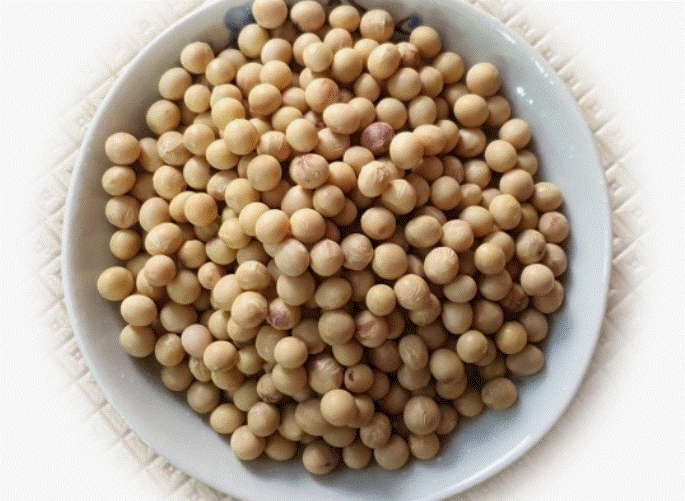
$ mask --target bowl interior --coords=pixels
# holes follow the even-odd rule
[[[132,428],[151,447],[181,469],[224,492],[246,500],[297,499],[358,500],[435,500],[460,492],[498,472],[523,454],[549,430],[568,404],[583,377],[596,342],[605,305],[610,265],[610,218],[604,176],[588,129],[569,93],[551,68],[525,43],[498,22],[460,1],[432,0],[396,2],[365,0],[364,7],[384,7],[409,28],[420,22],[436,27],[442,34],[445,47],[462,55],[468,65],[481,61],[492,61],[500,70],[514,114],[530,122],[543,178],[560,186],[567,200],[563,209],[570,221],[571,235],[566,247],[570,257],[565,305],[553,318],[550,335],[545,347],[546,367],[539,375],[519,381],[520,400],[510,411],[494,413],[486,412],[475,420],[463,420],[436,459],[426,462],[415,461],[398,472],[386,472],[374,467],[358,472],[343,470],[323,478],[312,478],[297,461],[281,464],[266,460],[245,464],[235,459],[226,440],[211,429],[204,418],[189,410],[183,395],[172,394],[161,385],[158,366],[150,361],[136,361],[125,355],[118,343],[118,334],[123,325],[117,306],[99,298],[94,286],[101,271],[116,262],[107,249],[111,229],[103,214],[107,198],[100,186],[100,177],[109,164],[103,152],[104,141],[113,131],[129,131],[141,137],[148,134],[144,121],[145,110],[157,97],[157,80],[165,70],[178,64],[178,54],[185,44],[202,38],[221,50],[233,37],[223,20],[228,10],[243,2],[226,0],[203,7],[170,28],[145,49],[123,73],[94,118],[79,157],[68,198],[63,247],[65,294],[73,329],[89,367],[110,402]],[[234,22],[245,11],[233,10],[227,21]]]

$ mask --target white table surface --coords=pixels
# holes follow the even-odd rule
[[[591,378],[585,381],[581,395],[550,436],[510,470],[459,499],[494,500],[677,500],[685,497],[683,390],[684,262],[685,83],[682,35],[685,24],[685,4],[534,2],[531,7],[539,20],[563,39],[569,50],[598,83],[600,100],[630,144],[621,180],[636,189],[627,221],[641,223],[630,269],[636,272],[636,286],[610,320],[617,331],[602,348]],[[41,198],[40,185],[52,146],[45,138],[53,136],[66,112],[88,82],[93,67],[109,63],[105,57],[125,34],[140,30],[139,23],[164,2],[130,2],[37,4],[1,2],[0,7],[0,169],[2,236],[2,303],[0,381],[0,500],[123,500],[190,499],[180,491],[170,494],[116,446],[116,432],[94,419],[47,340],[51,337],[35,325],[39,303],[32,294],[38,278],[32,273],[34,224],[31,205]]]

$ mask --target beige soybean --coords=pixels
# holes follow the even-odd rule
[[[524,203],[520,205],[522,214],[521,221],[516,228],[517,231],[522,233],[528,230],[537,228],[539,221],[539,215],[533,205],[529,203]]]
[[[349,31],[342,28],[331,27],[325,34],[323,41],[334,53],[344,48],[351,48],[353,45],[353,39]]]
[[[400,468],[405,465],[409,458],[410,452],[409,447],[405,439],[398,435],[392,435],[388,442],[383,446],[374,449],[374,458],[380,467],[386,470],[395,470]]]
[[[386,123],[396,131],[402,128],[406,124],[408,117],[406,106],[399,100],[393,97],[385,97],[376,103],[376,117],[379,122]]]
[[[364,348],[355,338],[346,343],[339,345],[334,345],[331,347],[331,351],[335,359],[341,364],[346,367],[350,367],[356,365],[361,361],[364,354]],[[348,389],[352,389],[349,386]]]
[[[324,217],[333,217],[337,215],[343,210],[345,201],[345,196],[342,190],[336,186],[332,185],[326,185],[317,189],[314,193],[312,199],[312,203],[315,210]]]
[[[437,108],[434,100],[428,96],[423,95],[416,97],[410,101],[407,107],[408,113],[408,120],[409,124],[412,128],[416,128],[422,125],[431,124],[435,123],[437,116]]]
[[[288,65],[292,59],[293,53],[292,44],[287,40],[280,38],[272,38],[263,45],[260,57],[261,63],[266,66],[268,62],[278,61]],[[288,66],[289,79],[292,80],[292,73]]]
[[[413,370],[418,370],[427,366],[429,359],[429,353],[426,344],[420,336],[416,335],[405,335],[400,341],[398,345],[399,353],[401,359],[406,366]]]
[[[153,287],[162,287],[171,283],[176,276],[177,272],[177,268],[176,264],[172,258],[166,255],[161,254],[159,255],[151,256],[146,262],[142,270],[149,285]]]
[[[392,243],[383,243],[376,247],[373,252],[372,267],[373,271],[381,278],[387,280],[393,280],[398,278],[406,272],[407,268],[407,257],[406,253],[399,245]]]
[[[368,99],[364,97],[355,97],[348,102],[348,104],[356,109],[360,117],[360,128],[365,128],[373,122],[375,118],[375,108],[373,103]]]
[[[509,408],[516,402],[518,395],[516,388],[512,382],[506,378],[503,377],[499,378],[495,378],[485,383],[481,391],[481,397],[484,404],[496,410],[503,410]]]
[[[189,187],[198,190],[205,190],[212,173],[210,164],[202,156],[195,156],[187,161],[184,165],[182,171],[183,177]]]
[[[557,210],[563,202],[563,196],[559,188],[551,182],[539,182],[535,184],[531,200],[532,203],[539,212],[551,212]]]
[[[276,158],[270,155],[262,154],[255,157],[250,161],[247,167],[247,178],[250,182],[253,188],[261,192],[273,190],[281,180],[282,171],[280,163]]]
[[[456,152],[463,157],[472,158],[481,154],[486,149],[487,140],[483,131],[479,128],[465,128],[459,128],[459,141],[456,147]]]
[[[331,10],[328,16],[328,20],[330,25],[336,28],[341,28],[347,30],[348,32],[352,32],[356,31],[360,24],[361,17],[359,11],[354,7],[350,5],[340,5]]]
[[[241,289],[255,291],[262,291],[271,285],[272,278],[266,266],[260,262],[252,260],[242,262],[236,269],[235,274],[236,280]]]
[[[334,241],[329,239],[323,239],[312,247],[310,253],[310,265],[312,270],[318,275],[324,277],[328,277],[333,275],[339,271],[344,262],[345,256],[340,245]]]
[[[314,150],[319,143],[319,137],[315,126],[309,121],[303,118],[295,119],[285,128],[285,137],[292,149],[301,153],[307,153]]]
[[[313,72],[322,72],[328,69],[331,65],[333,61],[333,51],[329,46],[322,42],[314,42],[306,46],[303,51],[302,58],[305,65],[308,68]]]
[[[186,390],[194,380],[194,376],[190,371],[187,363],[184,362],[172,367],[163,367],[161,371],[160,370],[162,382],[165,387],[172,391],[178,392]]]
[[[422,460],[427,460],[433,458],[438,454],[440,447],[439,439],[436,433],[432,433],[427,435],[410,435],[408,439],[409,448],[413,456]]]
[[[279,131],[269,131],[261,135],[259,144],[256,149],[256,153],[260,155],[264,154],[273,156],[275,158],[280,162],[286,161],[292,154],[292,150],[289,144],[288,144],[284,133]]]
[[[111,162],[118,165],[129,165],[134,163],[140,155],[141,149],[137,139],[133,135],[123,132],[117,132],[108,137],[105,143],[105,153]]]
[[[127,260],[136,256],[142,247],[142,240],[140,236],[136,231],[128,229],[122,229],[114,232],[111,237],[109,243],[110,250],[115,257],[122,260]]]
[[[457,253],[449,247],[434,247],[427,255],[424,259],[423,267],[426,278],[435,284],[443,285],[452,281],[458,273],[459,269],[459,259]]]
[[[271,459],[278,461],[286,461],[292,458],[295,454],[297,450],[297,443],[289,440],[276,433],[267,438],[264,453]]]
[[[274,259],[277,267],[280,273],[292,277],[298,276],[305,272],[310,262],[308,249],[301,242],[293,238],[289,238],[279,244]]]
[[[346,426],[355,416],[357,411],[352,394],[346,390],[340,389],[332,389],[324,394],[321,399],[321,413],[325,420],[335,426]]]
[[[428,366],[433,377],[438,381],[444,381],[448,382],[463,377],[464,373],[464,366],[457,355],[453,350],[445,348],[439,348],[431,353]]]
[[[313,209],[303,208],[294,212],[290,218],[290,226],[292,235],[301,242],[308,244],[315,243],[322,239],[326,230],[325,220],[321,214]]]
[[[330,69],[333,77],[342,83],[347,84],[358,81],[364,69],[364,59],[359,51],[347,46],[341,48],[334,53],[332,64]],[[373,82],[367,80],[363,81],[366,85],[364,93],[361,87],[355,86],[355,91],[354,95],[367,97],[369,99],[378,97],[374,89]],[[323,42],[326,43],[329,37]]]
[[[238,459],[245,461],[253,460],[260,456],[266,446],[266,439],[258,436],[251,432],[247,425],[242,425],[231,434],[230,443],[232,450]]]
[[[344,257],[343,266],[348,269],[353,270],[363,270],[374,259],[374,251],[370,241],[367,236],[357,233],[353,233],[342,240],[341,247]]]
[[[442,235],[440,241],[442,244],[458,252],[462,252],[469,249],[472,245],[474,241],[474,236],[470,224],[466,221],[455,219],[445,222],[442,226]]]
[[[146,122],[150,130],[156,134],[160,135],[168,131],[176,129],[179,125],[181,121],[181,111],[178,105],[168,100],[159,100],[151,105],[146,112]]]
[[[314,79],[305,87],[305,98],[307,103],[312,110],[318,113],[323,113],[326,107],[338,101],[340,97],[340,91],[337,84],[334,80],[323,77]]]
[[[272,29],[282,25],[288,17],[288,7],[284,0],[255,0],[251,8],[254,19],[261,27],[268,29]]]
[[[351,392],[357,394],[363,393],[369,390],[373,383],[373,371],[367,364],[356,364],[347,368],[344,374],[344,384],[346,389]]]
[[[259,83],[250,90],[248,96],[248,104],[250,112],[254,115],[263,116],[271,115],[273,113],[280,107],[282,98],[278,87],[270,83]]]
[[[194,84],[187,88],[184,94],[183,102],[188,110],[196,114],[202,113],[209,110],[211,93],[209,87],[201,84]]]
[[[327,107],[323,113],[323,119],[327,127],[329,127],[334,133],[351,134],[356,131],[359,127],[361,119],[357,110],[348,104],[340,103],[334,103]]]
[[[111,196],[124,195],[132,189],[136,181],[135,171],[129,167],[116,165],[106,170],[102,177],[101,182],[103,189]]]
[[[254,232],[257,239],[264,244],[278,244],[287,238],[291,231],[290,224],[290,220],[284,211],[277,209],[268,209],[258,216],[254,225]]]
[[[256,147],[259,142],[260,136],[256,128],[250,121],[241,118],[237,118],[228,123],[224,131],[224,140],[230,152],[237,155],[245,155],[251,153]]]
[[[495,127],[500,127],[511,117],[511,108],[507,99],[499,95],[494,95],[486,99],[486,101],[489,113],[486,123],[488,126]]]
[[[354,318],[347,312],[340,310],[324,311],[318,321],[319,333],[324,342],[331,345],[348,343],[355,333],[355,327]]]
[[[354,82],[353,87],[354,95],[365,98],[372,102],[377,101],[381,93],[381,87],[379,81],[369,73],[364,72],[360,74]],[[362,56],[357,49],[353,49],[360,59]],[[334,69],[336,63],[334,59]],[[363,58],[362,60],[361,59],[363,65]]]
[[[269,210],[269,207],[265,204],[261,202],[252,202],[245,206],[238,216],[239,223],[243,232],[247,235],[256,236],[256,222],[260,216]]]
[[[513,374],[517,376],[529,376],[538,373],[544,367],[544,356],[541,350],[535,345],[528,344],[526,347],[516,354],[508,355],[505,360],[506,368]]]
[[[399,51],[395,45],[390,43],[383,43],[372,50],[368,57],[366,64],[369,72],[372,76],[378,79],[387,79],[398,69],[401,59]]]
[[[277,294],[286,304],[294,306],[304,305],[314,296],[316,285],[313,277],[310,273],[306,272],[297,277],[289,277],[282,274],[278,279],[276,285]]]
[[[435,401],[427,397],[421,396],[414,396],[405,404],[403,415],[405,424],[410,431],[418,435],[426,435],[434,432],[437,428],[439,424],[441,415],[438,406]]]
[[[438,220],[431,216],[424,215],[416,217],[406,223],[404,234],[409,244],[418,248],[429,248],[436,244],[442,238],[442,226]]]
[[[105,209],[105,215],[109,223],[118,228],[125,229],[132,227],[138,222],[140,203],[133,197],[126,195],[112,197],[106,204]]]
[[[315,475],[323,475],[332,471],[338,464],[340,460],[340,453],[339,449],[332,447],[321,440],[317,440],[305,446],[302,456],[302,460],[306,470]]]
[[[545,247],[545,253],[541,262],[548,267],[553,273],[556,278],[561,275],[567,270],[567,259],[566,254],[560,246],[549,242]]]
[[[355,338],[364,346],[368,348],[373,348],[379,346],[385,342],[388,336],[389,328],[387,321],[382,317],[376,316],[366,309],[355,316]]]
[[[409,42],[415,46],[423,57],[428,58],[432,58],[438,55],[442,48],[442,42],[439,34],[434,28],[427,26],[420,26],[411,31]]]
[[[219,130],[224,131],[226,126],[233,120],[246,117],[245,109],[239,100],[231,97],[223,97],[213,104],[212,103],[211,118],[213,123]]]
[[[545,264],[534,263],[528,265],[521,271],[520,282],[525,293],[531,296],[543,296],[550,293],[554,287],[555,279],[553,272]]]
[[[442,322],[447,330],[454,334],[460,334],[468,330],[472,323],[474,316],[473,309],[469,303],[463,303],[447,302],[443,304],[441,316]]]
[[[543,234],[533,229],[529,229],[521,233],[516,240],[516,256],[520,263],[524,265],[532,264],[541,261],[546,251],[546,242]]]
[[[460,186],[461,196],[461,201],[458,207],[464,207],[467,209],[472,206],[477,205],[482,202],[482,190],[476,184],[470,183],[465,183]],[[486,221],[486,215],[479,218],[484,224]]]
[[[440,70],[443,75],[444,80],[446,84],[453,84],[450,86],[451,92],[449,98],[451,106],[458,97],[467,93],[467,85],[461,83],[457,84],[462,78],[465,69],[463,60],[459,54],[447,51],[438,55],[433,61],[433,65]]]
[[[533,304],[537,310],[543,313],[552,313],[558,310],[562,305],[564,298],[564,288],[558,281],[554,281],[552,290],[547,294],[543,296],[537,296],[533,297]]]
[[[461,124],[467,127],[479,127],[487,121],[489,116],[489,108],[485,99],[477,94],[467,94],[458,98],[454,105],[454,114]]]
[[[110,301],[120,301],[127,297],[134,289],[134,277],[132,273],[124,267],[118,266],[107,268],[107,269],[100,274],[97,281],[97,289],[101,296]]]
[[[360,20],[359,29],[362,37],[374,40],[381,43],[388,41],[391,37],[395,27],[393,18],[387,11],[380,9],[372,9],[362,15]]]
[[[345,465],[349,468],[357,470],[362,469],[369,465],[373,455],[373,450],[359,441],[356,441],[342,449],[342,458]]]
[[[500,139],[508,142],[517,149],[521,149],[527,146],[531,139],[532,133],[529,124],[520,118],[512,118],[501,125],[498,135]]]
[[[297,27],[301,31],[308,32],[312,32],[316,31],[322,27],[326,20],[326,14],[321,4],[312,0],[304,0],[306,1],[301,1],[292,6],[290,10],[290,19]]]
[[[372,207],[363,212],[360,220],[362,231],[370,238],[376,240],[386,240],[393,234],[396,228],[396,219],[392,212],[384,208],[378,207]]]
[[[496,172],[504,173],[512,169],[517,164],[517,156],[515,148],[508,142],[501,140],[494,140],[489,143],[485,149],[484,156],[486,162],[490,168]]]
[[[543,235],[547,242],[557,244],[563,242],[567,237],[569,233],[569,227],[567,218],[559,212],[555,211],[551,212],[547,212],[541,215],[538,224],[538,229]]]
[[[515,321],[510,321],[504,323],[500,329],[495,333],[495,341],[499,350],[508,355],[520,352],[525,346],[527,342],[527,334],[523,325]]]
[[[461,200],[462,196],[459,183],[453,178],[449,176],[441,176],[431,183],[431,194],[430,199],[432,204],[437,208],[443,210],[451,210],[455,208]]]
[[[461,396],[454,400],[453,405],[459,414],[465,417],[474,417],[478,415],[482,412],[484,405],[479,392],[470,387],[465,390]]]
[[[396,295],[398,304],[408,310],[415,310],[426,306],[430,298],[430,290],[428,284],[422,277],[416,275],[408,274],[399,278],[394,284],[393,289]]]
[[[395,294],[392,288],[385,284],[376,284],[367,291],[365,303],[370,312],[378,316],[385,316],[390,314],[395,308],[397,301]]]
[[[491,301],[498,301],[507,296],[513,284],[512,278],[508,271],[504,270],[498,274],[482,275],[478,281],[478,288],[482,296]]]
[[[512,195],[506,194],[502,194],[494,197],[489,205],[489,210],[493,217],[495,223],[503,230],[510,230],[518,226],[522,216],[520,203]]]
[[[499,186],[500,190],[504,193],[510,194],[516,198],[519,202],[523,202],[529,199],[533,193],[534,187],[532,176],[527,172],[521,169],[516,168],[504,173],[500,179]]]
[[[433,98],[438,98],[444,87],[444,80],[443,73],[438,69],[432,66],[424,66],[418,73],[421,84],[421,93],[429,96]],[[446,109],[445,118],[449,113],[449,105],[445,102]]]
[[[161,96],[172,101],[177,101],[183,98],[185,91],[192,83],[192,76],[186,69],[179,67],[175,67],[164,72],[160,78],[158,85],[158,89]]]

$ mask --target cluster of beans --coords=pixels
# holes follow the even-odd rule
[[[208,43],[193,42],[180,53],[180,65],[165,72],[158,83],[161,99],[150,106],[145,119],[154,137],[139,139],[120,131],[107,139],[104,152],[113,164],[103,175],[107,220],[117,228],[109,243],[113,255],[127,264],[104,270],[97,283],[101,296],[116,302],[127,325],[120,334],[121,345],[133,358],[153,355],[162,366],[161,378],[167,389],[186,393],[189,405],[219,433],[231,434],[230,445],[240,460],[252,460],[263,454],[279,462],[293,457],[301,446],[304,466],[313,474],[329,473],[341,461],[354,470],[368,466],[373,458],[383,469],[401,468],[411,456],[426,460],[438,454],[441,436],[453,432],[459,416],[474,417],[485,408],[506,409],[517,401],[517,389],[508,377],[539,373],[545,360],[537,344],[548,335],[548,315],[560,308],[564,293],[558,278],[566,271],[566,256],[560,245],[568,235],[567,219],[558,211],[563,196],[553,183],[533,181],[538,167],[535,155],[526,148],[532,137],[527,122],[512,117],[496,66],[481,62],[466,69],[460,55],[442,50],[441,38],[432,27],[416,27],[406,41],[390,42],[396,30],[391,16],[381,9],[361,13],[350,5],[337,6],[327,14],[319,3],[302,0],[289,10],[283,0],[256,0],[251,8],[256,22],[242,28],[235,47],[215,55]]]

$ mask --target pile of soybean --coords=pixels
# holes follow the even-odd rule
[[[475,417],[486,406],[500,411],[516,404],[517,389],[508,376],[529,376],[543,369],[544,357],[538,345],[548,334],[548,317],[562,305],[566,255],[561,246],[569,232],[561,191],[553,184],[534,180],[539,162],[529,149],[531,130],[525,121],[512,117],[497,67],[484,61],[465,68],[461,55],[443,50],[440,35],[431,27],[419,26],[400,42],[392,16],[383,10],[361,11],[346,4],[326,12],[318,2],[301,0],[289,9],[283,0],[256,0],[251,7],[255,22],[242,28],[235,47],[216,54],[206,42],[192,42],[180,53],[180,65],[165,72],[159,80],[160,99],[148,108],[146,119],[151,135],[140,139],[122,131],[111,136],[103,147],[113,165],[103,174],[107,220],[117,228],[109,241],[113,255],[126,263],[103,271],[96,286],[106,300],[121,301],[120,312],[127,325],[120,334],[121,347],[132,357],[156,357],[165,387],[186,394],[191,409],[206,416],[216,432],[231,435],[230,446],[240,460],[252,460],[264,454],[276,461],[290,460],[301,449],[304,466],[312,474],[327,474],[342,461],[350,468],[362,469],[374,461],[384,469],[399,469],[413,456],[424,461],[439,454],[441,436],[452,433],[460,416]]]

